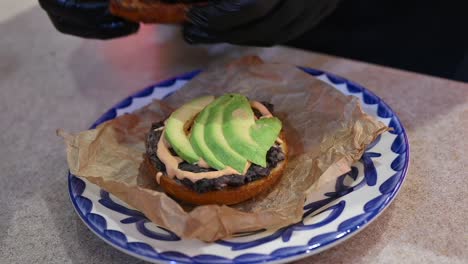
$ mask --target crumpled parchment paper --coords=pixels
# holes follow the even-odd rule
[[[277,228],[301,221],[305,200],[313,201],[322,197],[325,192],[332,190],[337,178],[350,170],[351,164],[360,159],[366,147],[380,134],[388,130],[386,126],[362,112],[358,99],[346,96],[323,82],[312,77],[292,65],[265,63],[258,58],[252,56],[243,58],[224,67],[213,68],[201,74],[163,101],[156,101],[135,113],[124,115],[104,123],[95,129],[72,134],[59,130],[58,134],[65,139],[67,147],[67,158],[70,170],[74,175],[87,179],[143,213],[153,222],[185,238],[194,238],[209,242],[231,236],[236,233],[258,230],[264,228]],[[188,207],[167,196],[156,183],[155,175],[148,173],[144,160],[145,138],[152,122],[163,120],[175,109],[191,99],[204,95],[221,95],[228,92],[241,93],[254,100],[274,103],[274,112],[282,121],[289,148],[289,162],[281,179],[274,189],[251,200],[234,206],[211,205]]]

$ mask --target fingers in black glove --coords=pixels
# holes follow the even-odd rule
[[[282,2],[281,0],[230,0],[224,1],[212,2],[205,6],[192,7],[188,15],[189,20],[195,24],[201,27],[219,31],[228,30],[240,25],[244,25],[264,16],[271,12],[278,4]]]
[[[244,45],[269,46],[286,42],[299,36],[320,22],[326,16],[334,10],[339,0],[284,0],[280,1],[248,0],[223,0],[218,3],[210,5],[209,8],[205,7],[197,7],[192,9],[189,14],[189,18],[193,24],[186,25],[184,29],[184,37],[190,43],[214,43],[223,42]],[[258,13],[245,11],[249,8],[256,4],[264,7],[256,6],[256,10],[269,10],[265,13]],[[235,8],[223,8],[227,6],[238,6]]]
[[[107,0],[86,1],[80,0],[39,0],[40,5],[48,14],[53,24],[57,30],[63,33],[77,36],[87,38],[104,39],[108,39],[125,36],[137,32],[140,24],[128,22],[109,13]]]
[[[72,20],[66,19],[62,17],[49,14],[50,19],[57,30],[62,33],[82,37],[82,38],[101,39],[103,40],[126,36],[135,32],[138,31],[138,24],[130,23],[125,22],[127,21],[111,21],[103,23],[88,25],[90,24],[76,22]]]

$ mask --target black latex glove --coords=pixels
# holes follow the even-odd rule
[[[225,42],[234,44],[245,45],[267,46],[284,43],[299,36],[316,25],[334,10],[340,0],[220,0],[211,2],[206,6],[198,6],[191,9],[188,15],[191,24],[184,26],[184,38],[190,43],[212,43]]]
[[[48,14],[53,24],[57,30],[63,33],[85,38],[104,39],[108,39],[120,37],[128,35],[138,31],[139,24],[126,21],[120,18],[114,16],[108,11],[109,4],[108,0],[96,0],[92,1],[88,0],[39,0],[40,5]]]

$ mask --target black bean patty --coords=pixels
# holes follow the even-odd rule
[[[273,169],[282,161],[285,159],[285,155],[279,145],[275,144],[267,153],[267,167],[265,168],[255,164],[252,164],[245,175],[235,174],[222,176],[214,179],[203,179],[193,182],[188,179],[173,179],[197,192],[202,193],[216,190],[220,190],[226,187],[238,187],[251,182],[262,178],[268,176]],[[157,144],[162,134],[162,130],[154,131],[164,126],[164,122],[157,122],[152,125],[147,138],[146,147],[146,153],[154,167],[159,171],[166,172],[165,166],[157,156]],[[185,161],[179,164],[179,169],[196,173],[214,171],[213,169],[202,168],[196,165],[190,164]],[[265,106],[272,110],[272,105],[270,104],[264,103]],[[255,114],[258,118],[260,114],[254,109]],[[172,154],[176,155],[172,149],[171,150]]]

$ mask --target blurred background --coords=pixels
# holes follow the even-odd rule
[[[377,64],[460,81],[468,82],[468,34],[465,34],[464,26],[468,24],[468,16],[464,15],[468,7],[468,2],[463,0],[446,2],[431,0],[424,1],[418,0],[411,1],[397,0],[341,0],[335,9],[317,24],[293,39],[283,43],[283,45]],[[121,68],[127,57],[149,56],[159,58],[150,63],[170,64],[173,59],[188,58],[188,68],[193,60],[198,61],[202,58],[210,58],[220,53],[231,53],[229,45],[189,45],[182,39],[181,26],[167,26],[151,25],[142,27],[136,35],[105,41],[90,41],[79,48],[87,50],[79,60],[86,61],[90,64],[96,63],[100,58],[112,60],[110,65]],[[0,28],[2,35],[1,45],[2,67],[7,67],[9,49],[13,45],[25,45],[18,42],[27,38],[28,45],[34,44],[34,48],[40,49],[38,41],[43,39],[51,51],[60,49],[66,46],[71,49],[73,45],[84,44],[78,38],[62,34],[55,30],[44,11],[39,8],[36,0],[3,0],[0,4]],[[148,60],[142,60],[141,68],[148,68]],[[34,29],[40,25],[42,30]],[[138,72],[138,67],[131,67]]]
[[[465,12],[468,8],[468,1],[461,0],[447,1],[428,0],[424,1],[418,0],[407,1],[403,0],[342,0],[337,9],[317,26],[288,44],[297,47],[397,68],[461,81],[468,82],[468,36],[464,28],[468,23],[468,17]]]

